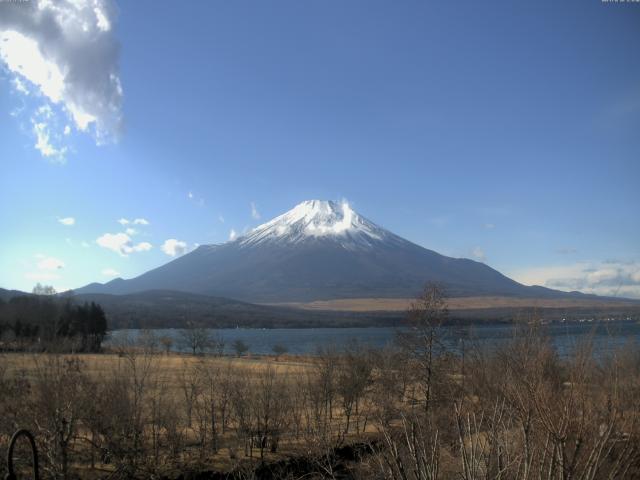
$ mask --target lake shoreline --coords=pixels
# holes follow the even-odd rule
[[[311,355],[323,348],[343,349],[354,343],[373,348],[383,348],[392,344],[397,336],[397,332],[407,328],[405,324],[401,327],[379,327],[277,328],[256,328],[206,329],[211,339],[218,343],[222,342],[222,347],[214,347],[225,354],[233,354],[232,343],[240,340],[246,344],[250,353],[256,355],[271,355],[275,347],[283,347],[288,355]],[[546,329],[546,334],[554,341],[560,352],[566,352],[582,341],[592,338],[600,350],[607,351],[614,346],[620,346],[631,340],[640,342],[640,323],[634,320],[609,320],[611,321],[560,322],[541,324],[541,328]],[[465,325],[446,325],[442,327],[442,335],[448,348],[456,352],[464,342],[476,342],[497,345],[513,337],[516,328],[531,326],[526,323],[485,323]],[[162,339],[170,345],[169,350],[180,352],[189,350],[184,343],[184,329],[173,328],[152,330],[132,329],[114,330],[104,344],[106,349],[119,344],[133,344],[143,342],[160,344]]]

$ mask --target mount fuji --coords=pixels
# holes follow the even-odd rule
[[[105,284],[94,283],[80,289],[75,293],[129,294],[151,290],[170,290],[225,297],[256,303],[277,303],[356,298],[413,298],[428,281],[438,282],[446,288],[448,295],[455,297],[494,296],[559,298],[581,294],[560,292],[541,287],[524,286],[482,263],[467,259],[447,257],[408,241],[377,225],[354,211],[348,204],[329,201],[312,200],[300,203],[291,210],[257,227],[242,237],[222,244],[201,246],[190,253],[130,280],[116,279]]]

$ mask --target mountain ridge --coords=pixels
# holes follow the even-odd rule
[[[434,281],[443,285],[450,296],[510,296],[555,298],[582,296],[580,292],[563,292],[542,287],[522,285],[483,263],[469,259],[448,257],[418,245],[387,230],[355,212],[346,202],[311,200],[302,203],[234,240],[222,244],[204,245],[170,262],[131,279],[115,279],[105,284],[94,283],[78,289],[76,293],[97,293],[124,294],[161,289],[232,298],[252,303],[298,302],[352,298],[386,298],[415,297],[426,282]]]

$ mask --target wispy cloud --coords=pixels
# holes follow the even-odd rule
[[[474,259],[480,262],[485,262],[486,260],[486,255],[484,250],[480,246],[476,246],[471,250],[471,254]]]
[[[15,78],[14,76],[12,83],[16,91],[24,95],[25,95],[29,96],[30,92],[23,81],[22,82],[21,78],[16,76]]]
[[[253,202],[250,203],[251,210],[251,214],[252,218],[257,220],[261,218],[261,216],[259,212],[255,203]]]
[[[66,155],[68,148],[61,143],[61,136],[56,127],[57,121],[54,116],[52,110],[47,104],[38,108],[33,114],[30,120],[32,125],[32,129],[35,139],[34,147],[39,151],[41,155],[54,163],[58,163],[62,164],[66,162]]]
[[[121,274],[118,271],[112,268],[106,268],[101,271],[102,275],[108,277],[117,277]]]
[[[567,291],[579,291],[598,295],[640,298],[640,262],[630,261],[610,260],[606,261],[594,262],[587,261],[570,264],[531,268],[511,272],[511,277],[522,283],[529,285],[539,285]]]
[[[229,233],[229,239],[230,241],[234,241],[238,236],[237,231],[236,233],[235,229],[231,229]]]
[[[89,132],[99,144],[116,139],[120,133],[122,115],[121,108],[123,93],[118,72],[118,47],[112,29],[114,8],[109,0],[85,0],[63,1],[34,0],[26,2],[0,2],[0,60],[12,76],[12,85],[17,93],[27,96],[36,93],[48,108],[55,106],[52,116],[61,116],[69,119],[78,131]],[[68,150],[66,146],[52,144],[53,139],[62,141],[62,127],[54,131],[53,123],[34,120],[34,133],[37,138],[36,146],[43,156],[63,159]]]
[[[76,221],[74,217],[64,217],[62,218],[58,218],[58,222],[63,225],[67,226],[71,226],[75,225]]]
[[[57,258],[51,257],[45,257],[40,259],[40,260],[37,264],[38,269],[43,270],[56,270],[61,269],[65,267],[65,263]]]
[[[60,259],[42,254],[36,254],[35,257],[37,260],[35,267],[37,271],[26,272],[24,276],[27,279],[35,281],[53,281],[61,278],[59,272],[65,267],[65,263]],[[32,269],[33,265],[31,265]]]
[[[187,249],[187,243],[176,239],[168,239],[161,245],[161,250],[166,254],[173,257],[181,255],[185,253]]]
[[[138,218],[131,220],[130,220],[126,218],[121,218],[117,221],[123,226],[125,226],[130,224],[137,225],[148,226],[150,223],[147,219],[143,218]]]
[[[62,278],[58,274],[51,272],[29,272],[24,275],[26,279],[37,281],[49,281],[56,280]]]
[[[190,190],[187,194],[187,198],[194,203],[199,206],[202,207],[205,205],[205,201],[203,197],[199,197],[191,191]]]

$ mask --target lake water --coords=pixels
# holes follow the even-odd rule
[[[393,342],[398,330],[394,328],[372,328],[249,329],[221,329],[211,330],[211,335],[220,337],[224,340],[226,353],[233,353],[232,343],[236,340],[241,340],[249,346],[249,352],[255,354],[272,354],[273,345],[283,345],[290,354],[314,354],[320,348],[334,347],[340,350],[350,342],[356,341],[363,345],[380,348]],[[582,341],[591,339],[597,352],[604,353],[632,342],[640,347],[640,324],[632,321],[614,321],[597,323],[559,323],[544,326],[545,330],[562,356],[569,353]],[[513,337],[514,331],[513,326],[501,324],[487,324],[470,327],[444,327],[442,333],[446,343],[451,349],[456,350],[473,341],[497,346]],[[160,329],[152,331],[156,338],[167,336],[173,339],[173,351],[189,351],[182,340],[181,329]],[[125,338],[135,342],[139,337],[142,330],[119,330],[113,332],[106,345],[120,342]]]

